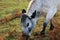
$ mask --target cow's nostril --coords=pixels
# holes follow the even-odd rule
[[[22,32],[22,36],[27,36],[25,35],[27,34]]]
[[[30,35],[26,35],[24,32],[22,35],[23,39],[28,40],[29,36]]]

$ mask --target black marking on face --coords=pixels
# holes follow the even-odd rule
[[[21,21],[23,24],[25,22],[27,18],[31,20],[32,19],[28,17],[30,16],[28,16],[24,14],[23,16],[22,14]]]
[[[36,14],[36,11],[34,11],[31,17],[31,18],[35,18]]]
[[[22,15],[21,22],[25,22],[27,17],[26,15]]]
[[[29,23],[27,23],[27,28],[29,25]]]
[[[28,30],[30,33],[32,29],[30,28],[28,28]]]

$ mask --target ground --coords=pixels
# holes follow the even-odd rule
[[[25,36],[23,39],[22,35],[22,31],[21,29],[20,18],[22,9],[26,9],[28,5],[29,1],[25,0],[0,0],[0,40],[25,40]],[[60,24],[60,20],[59,22],[60,18],[60,11],[58,11],[54,17],[53,19],[53,23],[55,27],[54,30],[50,31],[49,30],[49,24],[47,28],[46,27],[46,32],[45,36],[43,36],[39,35],[40,31],[41,31],[43,26],[42,27],[45,17],[43,17],[37,21],[37,22],[36,26],[31,35],[29,38],[29,40],[60,40],[60,26],[59,28]]]

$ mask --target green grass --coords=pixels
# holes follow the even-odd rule
[[[14,0],[3,0],[5,1],[0,1],[0,16],[1,14],[0,18],[4,17],[8,14],[12,12],[12,11],[16,9],[20,9],[21,12],[22,9],[26,9],[28,4],[28,3],[29,2],[25,1],[20,0],[22,1]]]
[[[21,1],[17,0],[4,0],[0,1],[0,19],[3,18],[7,17],[10,13],[11,15],[13,11],[17,9],[20,9],[18,10],[22,11],[22,9],[26,9],[29,2],[25,0],[26,1],[20,0]],[[8,32],[13,32],[12,35],[15,36],[16,34],[16,36],[21,32],[20,19],[21,18],[17,18],[5,24],[0,24],[0,35],[6,36],[5,37],[5,39],[8,40],[15,40],[17,38],[14,37],[10,38]]]

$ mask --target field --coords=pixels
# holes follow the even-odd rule
[[[21,28],[20,19],[22,9],[26,9],[28,5],[29,1],[27,0],[0,0],[0,40],[23,40],[24,38],[22,36],[22,32]],[[53,19],[53,23],[55,27],[53,31],[49,31],[49,24],[48,27],[46,29],[46,35],[44,36],[39,36],[39,32],[41,31],[43,26],[42,27],[45,17],[43,17],[37,21],[36,27],[35,28],[32,33],[32,34],[29,39],[32,40],[60,40],[60,20],[59,22],[60,18],[60,12],[59,10]]]

